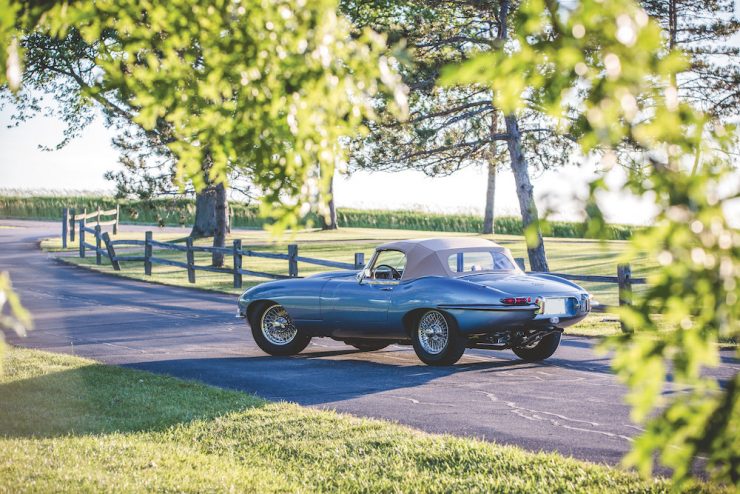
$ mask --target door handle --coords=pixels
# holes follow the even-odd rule
[[[380,290],[385,291],[392,291],[393,289],[393,287],[381,287]]]

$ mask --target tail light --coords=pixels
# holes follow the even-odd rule
[[[510,297],[508,298],[504,298],[500,299],[501,303],[505,305],[526,305],[532,302],[532,297]]]

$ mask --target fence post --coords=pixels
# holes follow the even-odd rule
[[[358,270],[363,268],[365,263],[364,258],[364,253],[360,252],[354,254],[354,263],[355,269],[359,269]]]
[[[67,236],[69,221],[69,212],[67,208],[63,208],[62,213],[62,248],[65,249],[67,248]]]
[[[630,264],[619,264],[617,268],[617,274],[619,286],[619,306],[627,305],[631,305],[632,301],[631,269]],[[629,333],[631,330],[621,317],[620,319],[620,325],[623,333]]]
[[[103,232],[102,238],[105,244],[107,253],[110,260],[112,266],[115,271],[120,271],[120,264],[116,257],[114,247],[111,242],[108,232]]]
[[[145,259],[144,263],[145,271],[145,275],[152,275],[152,264],[151,260],[152,254],[152,243],[151,245],[152,237],[152,231],[145,231],[145,242],[144,255]]]
[[[518,266],[522,271],[526,271],[526,268],[525,259],[520,257],[516,257],[518,258],[514,258],[515,261]]]
[[[96,221],[98,225],[100,224],[101,216],[101,210],[99,205],[97,208]]]
[[[298,277],[298,264],[296,258],[298,254],[298,245],[294,244],[288,245],[289,267],[289,277]]]
[[[76,208],[71,208],[70,213],[70,227],[69,238],[71,242],[74,242],[75,238],[76,215],[75,209]]]
[[[96,256],[96,265],[102,265],[101,248],[101,228],[99,224],[95,226],[95,234]]]
[[[84,231],[85,225],[85,221],[84,216],[79,222],[79,233],[78,237],[79,245],[79,258],[85,258],[85,229]]]
[[[113,235],[117,235],[118,231],[120,208],[119,204],[117,203],[116,205],[115,222],[113,225]]]
[[[233,256],[234,284],[234,288],[242,288],[242,275],[240,271],[242,268],[242,251],[241,253],[242,244],[241,239],[235,239],[233,242]]]
[[[193,246],[193,238],[189,236],[186,240],[187,251],[186,253],[187,261],[187,265],[188,279],[189,283],[195,283],[194,255]]]

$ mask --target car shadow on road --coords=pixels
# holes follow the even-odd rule
[[[538,366],[518,360],[463,361],[458,365],[450,367],[431,367],[414,361],[415,357],[407,352],[397,351],[373,352],[371,361],[366,353],[347,349],[312,351],[293,357],[252,356],[242,357],[178,359],[131,363],[128,367],[199,381],[210,385],[252,393],[271,400],[284,400],[306,405],[317,405],[352,399],[383,392],[422,386],[431,382],[468,373],[487,373],[501,371],[526,371]]]

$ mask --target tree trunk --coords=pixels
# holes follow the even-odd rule
[[[329,184],[329,191],[328,189],[329,197],[328,206],[329,210],[329,214],[328,218],[321,216],[322,230],[334,230],[338,229],[337,219],[337,215],[335,205],[333,193],[334,177],[332,177]]]
[[[224,183],[219,183],[215,188],[215,216],[216,228],[213,237],[213,247],[217,247],[221,248],[225,247],[226,236],[229,230],[229,214],[226,189]],[[212,266],[217,267],[222,267],[224,263],[224,253],[213,252],[212,255]]]
[[[229,231],[229,212],[226,186],[222,183],[214,185],[209,181],[209,172],[212,165],[212,159],[209,152],[205,152],[202,169],[207,185],[196,196],[196,207],[194,223],[190,236],[196,238],[213,237],[213,247],[225,247],[226,236]],[[222,267],[224,262],[224,253],[212,253],[212,267]]]
[[[483,234],[493,234],[495,230],[494,215],[495,193],[497,169],[496,168],[496,164],[492,158],[488,165],[488,175],[485,210],[484,213]]]
[[[483,234],[493,234],[495,230],[494,208],[495,204],[495,198],[496,176],[497,172],[496,165],[496,143],[492,141],[489,145],[488,156],[489,157],[486,202],[484,213]],[[497,132],[498,112],[494,111],[492,115],[490,126],[490,133],[493,137]]]
[[[668,4],[669,10],[669,26],[668,30],[669,34],[669,48],[671,49],[675,48],[676,44],[677,34],[677,17],[676,0],[669,0]]]
[[[516,116],[508,114],[505,118],[506,131],[508,135],[507,142],[511,166],[515,179],[516,188],[528,250],[528,255],[532,271],[549,271],[544,245],[538,221],[538,215],[534,199],[533,188],[528,173],[528,166],[522,150],[521,137]],[[500,6],[497,39],[504,40],[508,39],[508,17],[510,4],[508,0],[502,0]],[[526,235],[530,227],[534,229],[536,237],[534,242],[530,242],[531,235]]]
[[[197,193],[195,203],[195,214],[194,223],[190,235],[191,237],[198,238],[209,237],[214,236],[216,229],[216,191],[214,186],[208,186]]]
[[[534,199],[533,188],[528,173],[528,166],[522,150],[521,137],[516,116],[508,115],[505,120],[508,137],[507,142],[512,170],[515,178],[516,188],[528,250],[528,255],[532,271],[549,271],[544,245],[540,228],[538,215]],[[531,240],[533,231],[536,239]]]

